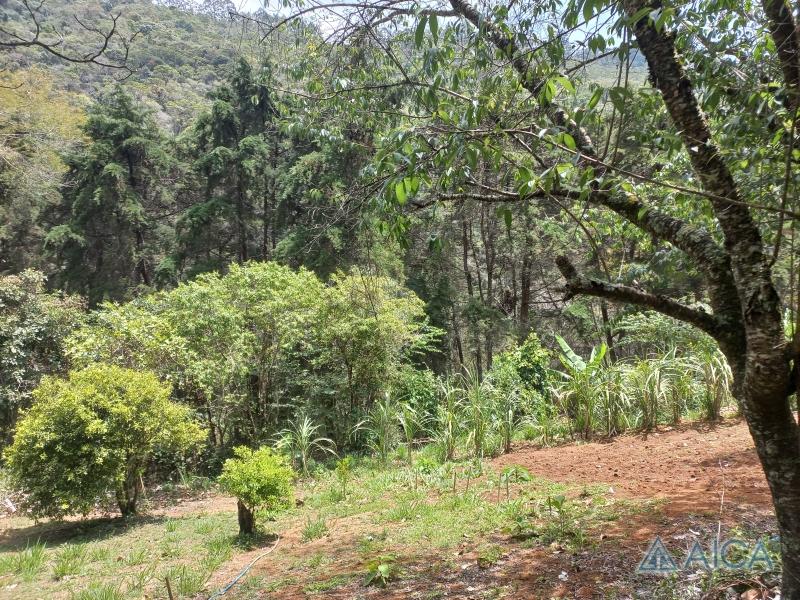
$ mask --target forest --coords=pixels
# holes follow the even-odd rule
[[[6,0],[0,2],[0,598],[66,600],[320,598],[800,599],[800,240],[795,239],[800,209],[800,7],[785,0],[563,0]]]

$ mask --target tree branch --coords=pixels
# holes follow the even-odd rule
[[[634,287],[620,284],[615,284],[579,275],[569,259],[564,256],[558,256],[556,260],[556,264],[566,281],[565,288],[567,295],[565,299],[569,299],[577,295],[586,295],[603,298],[614,301],[642,306],[695,326],[717,339],[720,335],[723,328],[715,316],[702,310],[693,308],[672,299],[666,296],[654,294]]]
[[[657,238],[668,242],[687,254],[706,277],[715,312],[726,319],[731,328],[740,323],[741,308],[728,254],[707,231],[642,202],[631,195],[622,196],[602,188],[595,188],[589,194],[588,201],[609,208],[636,226]],[[486,32],[491,42],[501,51],[513,58],[512,63],[520,77],[522,85],[532,93],[537,93],[541,84],[531,73],[528,62],[511,37],[502,32],[496,25],[481,17],[477,10],[465,0],[450,0],[451,6],[478,29]],[[571,134],[581,155],[582,163],[590,165],[601,173],[605,172],[589,135],[571,119],[552,101],[547,107],[547,114],[554,123]]]
[[[776,48],[788,94],[789,106],[794,110],[800,109],[800,33],[797,29],[790,7],[785,0],[762,0],[762,5],[769,20],[769,28]]]
[[[128,65],[128,60],[130,45],[140,32],[135,32],[129,37],[123,36],[118,29],[120,14],[110,16],[111,23],[108,29],[104,30],[84,22],[76,16],[73,17],[83,31],[98,37],[98,45],[93,49],[83,54],[73,53],[61,49],[64,39],[54,28],[53,32],[59,36],[56,40],[44,40],[45,28],[40,18],[45,0],[41,1],[34,5],[28,0],[21,0],[28,14],[32,29],[30,34],[24,36],[10,30],[0,27],[0,48],[10,49],[28,47],[39,48],[56,57],[66,62],[82,64],[95,64],[102,67],[127,71],[129,75],[133,71]],[[111,44],[116,42],[122,46],[121,56],[119,59],[108,58]]]

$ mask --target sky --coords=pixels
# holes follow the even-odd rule
[[[249,11],[253,11],[257,10],[262,7],[262,0],[233,0],[239,10]]]

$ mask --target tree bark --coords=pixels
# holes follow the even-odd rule
[[[116,493],[117,502],[121,513],[123,517],[135,515],[137,511],[137,504],[140,487],[139,468],[135,465],[128,465],[126,468],[125,477],[118,485]]]
[[[252,510],[245,505],[241,500],[237,500],[237,513],[239,528],[239,535],[252,535],[255,531],[255,516]]]

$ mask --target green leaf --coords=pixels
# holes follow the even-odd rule
[[[603,92],[602,88],[599,88],[594,91],[586,107],[591,110],[598,104],[602,96]]]
[[[395,193],[398,201],[401,205],[405,204],[407,198],[406,193],[404,181],[401,180],[395,184]]]
[[[422,46],[422,44],[424,37],[424,33],[427,22],[427,15],[423,15],[420,19],[416,28],[415,35],[415,43],[418,48]]]
[[[564,365],[574,373],[583,372],[587,366],[585,361],[580,356],[575,353],[566,341],[560,335],[556,334],[555,337],[562,351],[561,360]]]
[[[431,33],[435,41],[438,41],[438,20],[436,14],[431,14],[428,20],[430,28]]]

